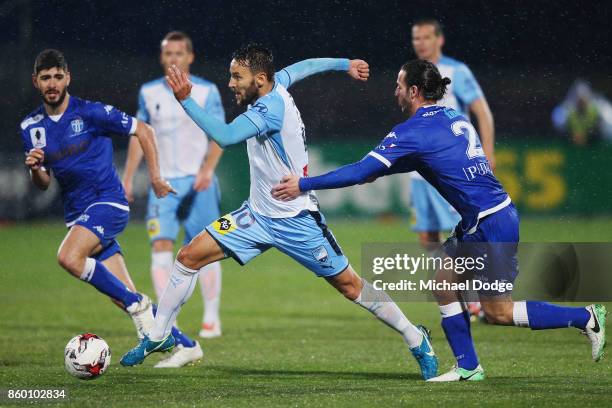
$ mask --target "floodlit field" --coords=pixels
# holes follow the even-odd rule
[[[118,364],[120,356],[137,342],[131,320],[91,287],[71,277],[58,266],[54,256],[65,231],[61,224],[31,223],[0,227],[0,389],[26,389],[66,388],[70,402],[95,406],[299,406],[492,406],[609,406],[612,402],[612,358],[596,364],[591,361],[589,342],[575,330],[534,331],[474,324],[473,332],[478,352],[489,379],[482,383],[427,384],[421,380],[416,366],[399,336],[372,318],[367,312],[343,299],[329,285],[274,249],[242,268],[232,260],[223,262],[222,316],[224,336],[203,342],[205,353],[202,363],[176,370],[152,369],[159,356],[152,356],[141,367],[125,368]],[[522,241],[612,241],[612,218],[523,219],[521,231]],[[87,383],[68,376],[63,367],[63,347],[72,336],[86,331],[95,332],[108,341],[113,352],[111,366],[103,377]],[[330,226],[355,267],[359,266],[361,242],[413,242],[417,239],[402,222],[330,220]],[[149,249],[143,224],[133,223],[120,240],[134,281],[141,291],[152,294],[149,270]],[[412,321],[432,328],[433,340],[443,371],[454,362],[440,326],[437,306],[426,303],[400,305]],[[198,290],[179,316],[180,325],[189,335],[197,335],[201,317],[201,300]]]

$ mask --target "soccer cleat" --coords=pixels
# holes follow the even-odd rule
[[[183,366],[191,363],[195,363],[203,357],[203,351],[199,343],[196,341],[194,347],[186,347],[180,344],[174,349],[171,356],[157,363],[154,367],[157,368],[179,368]]]
[[[590,339],[592,346],[592,357],[595,362],[600,361],[604,355],[604,347],[606,346],[605,327],[607,311],[605,306],[600,304],[594,304],[586,307],[591,316],[583,333]]]
[[[148,355],[155,352],[167,352],[172,350],[176,341],[170,333],[166,338],[160,341],[153,341],[148,338],[148,336],[145,336],[136,347],[124,354],[119,363],[124,366],[133,366],[139,364],[141,364]]]
[[[443,382],[466,381],[481,381],[485,379],[485,375],[484,370],[480,364],[475,369],[471,370],[464,369],[457,366],[454,366],[452,370],[446,373],[436,377],[426,380],[429,382]]]
[[[199,337],[207,339],[213,338],[221,336],[221,327],[219,322],[214,322],[216,323],[202,323],[202,328],[199,333]]]
[[[430,341],[431,340],[430,331],[425,327],[421,325],[416,326],[423,333],[423,339],[420,345],[409,349],[419,364],[423,379],[427,380],[437,375],[438,361]]]
[[[154,317],[151,299],[146,294],[140,294],[141,300],[130,305],[126,309],[132,319],[133,322],[138,334],[138,338],[141,340],[150,333],[150,331],[154,323]]]

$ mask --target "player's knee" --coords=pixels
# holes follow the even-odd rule
[[[349,300],[354,301],[359,297],[361,290],[358,286],[354,284],[349,284],[351,285],[345,285],[343,286],[339,289],[343,296]]]
[[[491,324],[502,325],[513,325],[513,319],[512,312],[508,312],[507,308],[503,307],[497,308],[491,308],[483,307],[484,312],[486,320]]]
[[[58,254],[58,262],[60,266],[73,275],[80,278],[83,268],[83,264],[84,260],[77,255],[70,253],[67,251],[60,251]]]
[[[198,269],[203,266],[200,261],[199,257],[197,257],[194,250],[192,246],[188,244],[182,247],[179,251],[177,255],[177,261],[183,265],[188,268],[194,269]]]

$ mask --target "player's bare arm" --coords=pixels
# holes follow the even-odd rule
[[[215,142],[211,140],[209,143],[208,153],[197,175],[193,186],[196,191],[202,191],[207,189],[213,181],[216,169],[224,150]]]
[[[36,187],[42,190],[46,190],[50,183],[50,175],[49,171],[45,169],[42,165],[44,161],[44,151],[39,148],[35,148],[30,150],[26,157],[25,162],[26,166],[30,169],[30,173],[32,182],[36,185]]]
[[[478,124],[478,131],[480,136],[483,149],[493,171],[495,170],[495,164],[496,166],[494,151],[494,119],[485,97],[484,96],[474,101],[470,106],[470,109],[476,117]]]
[[[153,128],[147,124],[139,120],[136,127],[135,136],[137,137],[141,147],[146,161],[152,188],[156,196],[159,198],[165,197],[170,193],[177,193],[170,184],[170,183],[161,177],[160,172],[156,142]]]
[[[126,160],[122,182],[128,201],[133,202],[134,201],[133,192],[133,178],[143,158],[143,151],[140,145],[138,137],[131,137],[130,140]]]

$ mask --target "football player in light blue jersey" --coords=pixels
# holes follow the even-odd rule
[[[307,193],[290,202],[274,199],[271,195],[272,188],[286,173],[303,176],[308,174],[305,128],[298,109],[287,88],[308,76],[327,71],[345,71],[353,78],[366,81],[370,73],[366,61],[331,58],[310,59],[291,65],[275,73],[271,50],[251,44],[236,51],[230,65],[230,86],[239,105],[248,107],[246,111],[228,124],[223,123],[200,107],[190,96],[192,86],[186,74],[174,66],[168,73],[168,81],[176,96],[192,119],[212,138],[222,146],[246,141],[251,175],[251,188],[249,200],[239,209],[220,218],[180,250],[177,256],[171,280],[163,294],[150,338],[146,338],[136,347],[123,356],[121,364],[129,366],[141,363],[149,353],[170,349],[174,342],[169,330],[183,304],[191,294],[199,269],[206,264],[231,256],[242,265],[271,248],[276,248],[327,281],[348,299],[363,307],[401,335],[419,364],[422,376],[427,379],[437,375],[437,359],[431,346],[427,329],[413,325],[390,297],[356,274],[326,224],[314,195]]]
[[[185,231],[184,244],[189,243],[204,227],[220,217],[219,201],[220,193],[215,171],[223,150],[213,141],[189,118],[175,98],[163,77],[145,84],[140,88],[137,118],[151,125],[155,129],[160,159],[161,175],[169,181],[178,193],[160,201],[150,190],[147,214],[147,229],[152,248],[151,261],[151,274],[157,298],[159,300],[171,274],[174,257],[173,248],[182,223]],[[221,265],[217,262],[204,267],[199,276],[200,286],[204,309],[200,337],[211,338],[221,336],[221,323],[219,315],[221,284]],[[188,74],[195,57],[191,38],[183,32],[171,31],[161,41],[160,61],[164,73],[172,65],[177,65]],[[225,115],[218,88],[211,82],[191,74],[189,79],[194,83],[193,97],[201,107],[225,123]],[[134,174],[142,158],[142,152],[136,139],[132,138],[128,151],[123,182],[128,198],[132,198],[132,182]],[[182,346],[177,348],[172,356],[156,365],[170,368],[186,364],[201,357],[198,344],[192,351]]]
[[[469,68],[463,63],[442,54],[442,49],[445,40],[440,23],[434,19],[425,19],[415,22],[412,28],[412,43],[414,51],[419,59],[430,61],[436,65],[442,76],[450,78],[451,83],[443,99],[439,101],[439,105],[449,107],[469,118],[469,113],[473,113],[477,120],[484,150],[491,166],[495,169],[494,148],[494,135],[493,118],[484,94]],[[438,247],[441,241],[440,231],[451,231],[460,217],[456,210],[428,183],[416,172],[411,172],[411,200],[415,221],[413,228],[419,235],[421,244],[428,249],[434,249]]]
[[[477,291],[489,323],[530,328],[534,330],[574,327],[582,331],[590,340],[593,361],[602,359],[605,340],[606,307],[596,304],[585,307],[565,307],[539,301],[513,301],[508,285],[513,283],[518,273],[517,250],[519,238],[519,219],[517,211],[510,198],[494,175],[475,129],[465,117],[453,109],[438,105],[451,79],[441,76],[434,64],[423,60],[414,60],[405,64],[399,72],[395,94],[398,103],[409,119],[393,128],[381,142],[360,161],[316,177],[284,176],[281,184],[274,187],[273,196],[279,199],[289,201],[314,190],[340,188],[373,181],[378,177],[417,170],[461,215],[461,220],[443,247],[447,256],[480,259],[484,263],[473,272],[474,280],[504,285],[503,289],[485,288]],[[456,366],[450,371],[428,381],[477,381],[485,378],[472,341],[469,316],[463,308],[460,293],[450,289],[434,290],[442,317],[441,324],[456,360]],[[458,268],[456,273],[452,270],[440,270],[435,277],[436,282],[458,283],[464,271]]]
[[[60,186],[66,226],[69,230],[60,247],[57,256],[59,264],[72,275],[88,283],[109,297],[131,316],[140,337],[148,334],[153,322],[153,304],[147,296],[138,292],[130,278],[117,238],[126,226],[129,218],[128,202],[113,164],[113,150],[110,134],[134,135],[144,152],[153,191],[160,199],[174,191],[170,184],[160,176],[154,132],[150,126],[108,105],[84,100],[70,95],[67,91],[71,78],[66,61],[61,51],[50,49],[43,51],[37,56],[32,77],[33,84],[41,93],[43,104],[21,122],[21,135],[26,155],[25,164],[29,167],[32,181],[39,189],[46,190],[51,182],[52,174]],[[184,342],[192,341],[174,328],[173,332]]]

